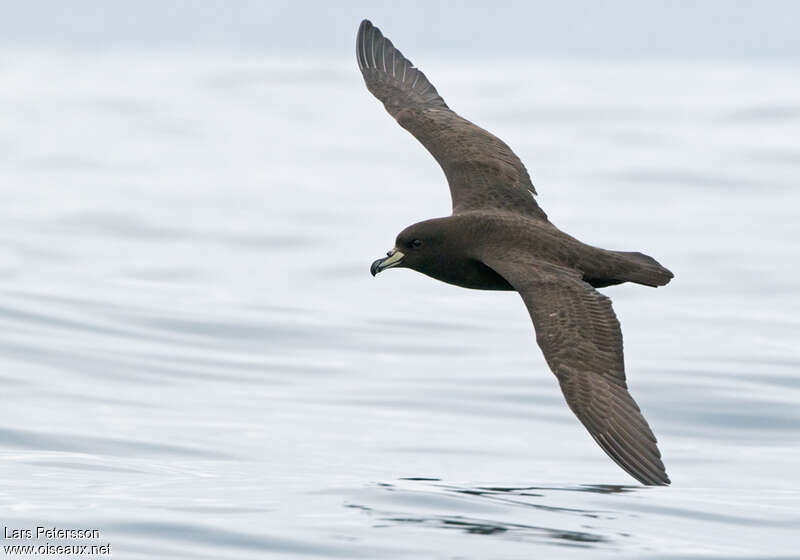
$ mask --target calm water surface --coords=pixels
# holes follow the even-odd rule
[[[535,343],[527,312],[516,294],[466,291],[402,270],[370,278],[368,265],[392,246],[395,234],[413,221],[449,213],[449,196],[439,167],[363,88],[354,60],[275,58],[221,53],[65,52],[6,49],[0,52],[0,376],[3,392],[0,420],[0,512],[7,527],[97,527],[117,558],[605,558],[796,558],[800,553],[800,300],[799,296],[800,74],[795,67],[701,63],[430,60],[424,67],[452,107],[504,138],[526,162],[552,222],[590,244],[651,254],[677,274],[671,286],[656,290],[630,285],[607,288],[624,329],[630,386],[659,438],[673,487],[644,489],[607,459],[569,411]]]

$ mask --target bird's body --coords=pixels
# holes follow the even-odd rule
[[[368,89],[383,103],[389,113],[430,151],[445,172],[451,191],[453,214],[411,225],[397,236],[395,246],[386,257],[373,262],[372,275],[391,267],[411,268],[438,280],[466,288],[489,290],[513,290],[519,292],[533,320],[537,341],[551,370],[555,373],[568,404],[598,444],[620,466],[644,484],[669,484],[653,433],[627,389],[620,327],[609,300],[594,288],[629,282],[656,287],[668,283],[673,274],[650,257],[638,252],[611,251],[587,245],[554,227],[535,200],[536,191],[523,164],[503,141],[453,112],[426,78],[366,19],[358,30],[357,59]]]
[[[499,260],[514,258],[516,254],[524,254],[536,260],[554,264],[580,272],[584,281],[594,287],[602,287],[630,281],[651,286],[664,285],[673,276],[652,259],[642,254],[606,250],[588,245],[561,231],[550,222],[503,212],[470,211],[450,216],[421,222],[441,231],[446,243],[437,253],[440,258],[434,259],[421,272],[438,280],[466,288],[488,290],[516,290],[504,278],[482,263],[487,254]]]

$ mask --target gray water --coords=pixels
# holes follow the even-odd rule
[[[797,296],[800,153],[800,74],[795,67],[706,62],[583,63],[558,60],[430,60],[424,67],[452,107],[505,139],[527,164],[544,208],[557,226],[592,245],[650,253],[676,273],[671,285],[656,290],[630,284],[606,289],[623,324],[630,387],[657,434],[673,486],[643,488],[606,458],[570,412],[536,345],[528,315],[517,294],[465,291],[401,269],[370,278],[368,265],[392,246],[395,234],[411,222],[449,213],[449,194],[437,164],[366,92],[353,60],[258,56],[219,52],[67,52],[6,48],[0,52],[0,372],[3,398],[0,419],[0,514],[6,527],[97,527],[117,558],[732,558],[798,557],[800,544],[800,300]]]

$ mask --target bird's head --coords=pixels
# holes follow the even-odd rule
[[[398,234],[394,248],[388,252],[386,257],[377,260],[372,263],[370,270],[373,276],[386,269],[400,267],[413,269],[419,272],[427,273],[442,263],[452,251],[452,243],[444,219],[433,219],[421,222],[408,227]]]

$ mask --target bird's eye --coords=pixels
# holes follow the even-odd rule
[[[422,241],[418,239],[416,239],[412,241],[411,245],[414,247],[418,247],[422,245]]]

